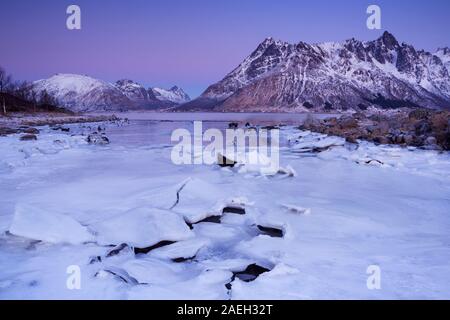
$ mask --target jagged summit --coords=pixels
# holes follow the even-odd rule
[[[178,104],[185,103],[191,100],[189,96],[179,87],[175,85],[168,90],[160,88],[154,88],[150,89],[158,100],[163,101],[170,102]]]
[[[404,43],[400,44],[393,34],[385,32],[376,40],[363,42],[353,38],[345,41],[314,44],[302,42],[292,44],[271,38],[266,39],[235,69],[219,82],[210,86],[199,98],[182,106],[184,110],[209,109],[224,111],[304,111],[308,110],[323,111],[355,109],[365,109],[371,106],[386,108],[404,106],[434,108],[450,108],[450,56],[445,48],[434,54],[423,51],[418,51],[412,46]]]

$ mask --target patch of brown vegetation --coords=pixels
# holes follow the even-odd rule
[[[450,111],[437,111],[421,109],[416,109],[408,112],[404,111],[393,115],[386,115],[380,114],[366,115],[361,113],[323,120],[318,120],[308,119],[300,128],[304,130],[308,130],[325,134],[344,137],[349,143],[355,143],[359,140],[364,140],[371,141],[378,144],[393,144],[409,146],[422,147],[433,149],[450,150]]]

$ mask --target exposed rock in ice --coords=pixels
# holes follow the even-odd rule
[[[93,236],[85,227],[69,216],[54,212],[45,211],[35,207],[23,204],[20,204],[16,206],[14,218],[11,226],[9,229],[10,233],[15,235],[37,240],[53,243],[60,243],[79,244],[95,240]]]
[[[133,253],[133,250],[125,243],[119,244],[121,245],[116,246],[107,252],[105,256],[108,258],[122,254],[128,254]]]
[[[87,137],[87,141],[89,144],[102,145],[106,145],[110,143],[110,140],[103,134],[93,133],[95,134],[91,134]]]
[[[241,281],[248,282],[254,281],[257,278],[262,274],[271,271],[268,269],[263,267],[256,264],[252,264],[248,266],[247,266],[245,270],[233,273],[235,278],[231,279],[233,280],[236,278],[240,279]],[[231,285],[229,288],[231,289]]]
[[[284,233],[282,229],[271,227],[261,226],[263,225],[257,225],[258,229],[264,234],[268,235],[272,237],[282,238]]]
[[[151,246],[163,241],[179,241],[191,238],[193,235],[182,218],[170,211],[146,207],[144,208],[136,208],[94,225],[91,226],[97,233],[97,242],[102,245],[115,245],[125,243],[134,247],[143,248]]]
[[[137,255],[138,254],[146,254],[156,249],[157,249],[171,245],[177,242],[173,241],[169,241],[163,240],[165,241],[161,241],[154,245],[148,247],[142,248],[135,247],[134,249],[134,253]]]

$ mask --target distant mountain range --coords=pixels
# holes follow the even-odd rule
[[[124,79],[113,84],[86,76],[70,74],[59,74],[47,79],[34,82],[33,87],[39,95],[45,91],[56,99],[60,105],[73,111],[89,112],[96,111],[159,110],[185,111],[260,112],[303,112],[307,111],[322,112],[353,110],[365,110],[369,108],[379,108],[420,107],[434,109],[450,109],[450,48],[443,48],[433,53],[415,49],[412,45],[401,43],[391,34],[386,31],[378,40],[364,42],[352,39],[339,43],[308,44],[303,42],[292,44],[270,38],[265,39],[252,54],[222,80],[212,85],[197,99],[193,100],[180,88],[175,86],[168,90],[159,88],[146,88],[131,80]]]
[[[245,111],[279,111],[283,112],[320,111],[364,110],[370,107],[384,108],[411,107],[420,107],[436,109],[450,109],[450,48],[444,48],[432,53],[416,49],[412,46],[404,43],[400,44],[392,34],[385,32],[380,38],[374,41],[364,42],[353,39],[340,43],[309,44],[302,42],[293,44],[268,38],[234,70],[219,82],[210,86],[200,97],[181,106],[176,110],[191,111],[200,110],[240,112]]]
[[[146,88],[139,84],[131,80],[120,80],[113,84],[87,76],[72,74],[58,74],[47,79],[35,81],[33,87],[39,97],[44,91],[56,99],[61,106],[72,111],[79,112],[112,111],[145,110],[171,109],[183,103],[190,101],[190,97],[180,88],[174,87],[168,90],[157,88]]]

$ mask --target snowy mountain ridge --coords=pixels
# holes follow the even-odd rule
[[[175,103],[179,103],[179,104],[188,102],[191,100],[189,96],[180,88],[176,86],[174,86],[168,90],[160,88],[156,87],[151,89],[153,93],[156,98],[162,101],[169,101]]]
[[[197,99],[181,107],[185,109],[208,109],[226,111],[305,111],[309,110],[322,111],[356,109],[365,109],[371,106],[386,108],[405,106],[417,106],[436,109],[450,109],[450,51],[447,47],[432,54],[422,50],[417,50],[412,46],[404,43],[400,44],[392,34],[385,32],[378,40],[364,42],[352,39],[339,43],[308,44],[303,42],[292,44],[270,38],[265,39],[252,54],[222,80],[212,85]]]
[[[45,91],[53,97],[64,107],[72,111],[79,112],[106,111],[120,111],[150,109],[169,108],[174,107],[181,103],[190,100],[181,88],[173,87],[177,90],[168,90],[168,94],[155,96],[153,88],[147,89],[138,83],[128,79],[122,79],[113,84],[84,75],[70,74],[58,74],[46,79],[40,80],[33,82],[33,88],[39,97]]]

